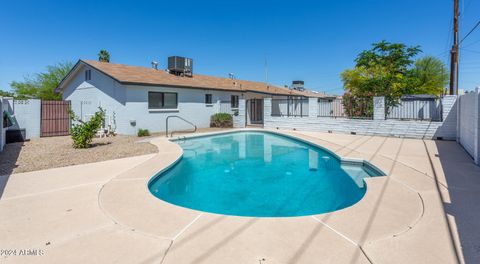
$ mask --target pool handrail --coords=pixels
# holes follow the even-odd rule
[[[168,139],[168,122],[170,118],[177,118],[181,120],[194,127],[194,130],[188,132],[195,133],[197,130],[197,126],[193,123],[177,115],[171,115],[166,118],[166,136]],[[170,137],[173,137],[173,133],[176,131],[172,131],[170,135]]]

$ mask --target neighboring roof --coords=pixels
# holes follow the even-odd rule
[[[163,70],[156,70],[152,68],[102,62],[91,60],[79,60],[72,70],[60,83],[56,90],[58,92],[63,91],[63,85],[70,77],[70,76],[78,67],[82,63],[88,65],[109,76],[120,83],[127,85],[139,85],[166,86],[190,88],[196,88],[214,90],[223,90],[243,92],[249,91],[277,95],[312,96],[312,92],[303,92],[275,86],[261,82],[250,81],[194,74],[193,77],[182,77],[171,74]]]

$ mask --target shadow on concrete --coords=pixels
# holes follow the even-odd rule
[[[2,196],[10,175],[18,165],[16,164],[22,147],[23,147],[23,142],[16,143],[11,143],[5,145],[4,151],[0,152],[0,199]]]
[[[449,223],[452,229],[456,228],[459,237],[460,249],[459,255],[463,255],[465,263],[480,263],[480,167],[474,164],[473,160],[461,146],[453,141],[436,141],[435,143],[438,151],[438,155],[445,177],[445,181],[444,185],[448,186],[448,195],[444,192],[442,199],[446,214],[453,218]],[[430,153],[431,156],[437,153]]]

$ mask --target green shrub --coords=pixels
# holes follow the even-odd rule
[[[233,127],[233,118],[231,114],[225,113],[218,113],[211,116],[211,118],[210,127],[215,127],[228,128]]]
[[[151,136],[150,135],[149,130],[147,129],[139,129],[137,135],[139,137]]]
[[[77,121],[79,124],[73,124],[71,128],[71,137],[73,140],[73,148],[87,148],[91,146],[91,143],[97,132],[101,128],[105,118],[105,112],[100,106],[98,110],[89,121],[84,122],[77,117],[76,117],[74,113],[70,109],[70,114],[72,121]]]

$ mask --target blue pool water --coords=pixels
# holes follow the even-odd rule
[[[152,194],[163,200],[176,205],[203,211],[222,214],[242,216],[270,217],[303,216],[334,211],[353,205],[363,197],[367,189],[362,179],[380,174],[376,171],[357,164],[342,164],[338,158],[322,149],[300,141],[272,133],[258,132],[238,132],[176,141],[185,150],[182,159],[170,169],[161,173],[151,180],[149,187]]]

